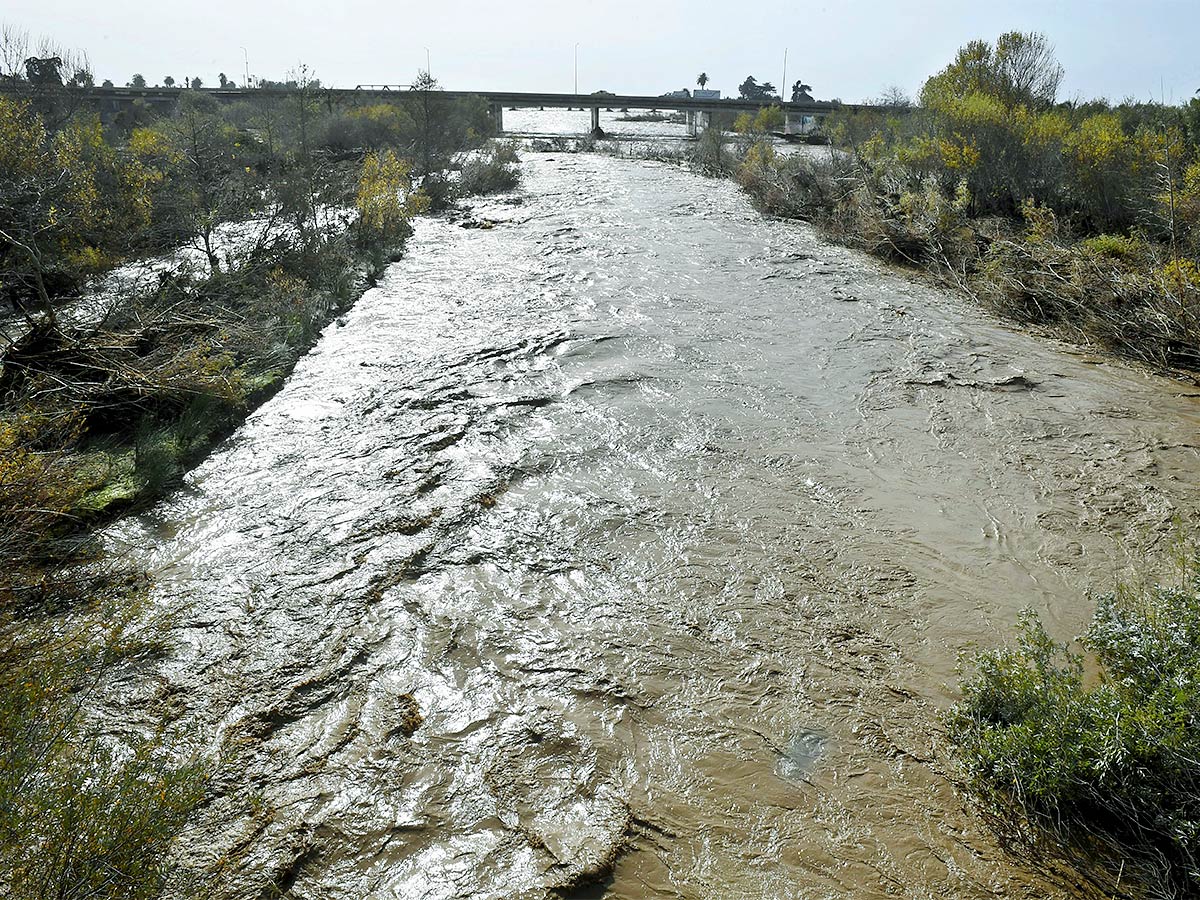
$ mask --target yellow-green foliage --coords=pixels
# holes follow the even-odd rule
[[[737,174],[738,181],[746,186],[755,182],[770,180],[777,162],[777,155],[772,144],[767,140],[760,140],[753,143],[745,155]]]
[[[47,133],[41,117],[32,112],[27,103],[8,99],[0,95],[0,173],[11,173],[15,176],[31,176],[37,173],[43,164]]]
[[[14,580],[15,570],[35,567],[48,551],[48,544],[70,523],[75,504],[85,488],[75,477],[61,448],[73,443],[79,432],[78,420],[75,416],[57,417],[41,413],[13,413],[0,421],[0,547],[9,567],[7,579],[0,579],[0,616],[4,609],[25,602],[15,593],[31,579],[37,581],[36,571]]]
[[[0,629],[0,862],[5,896],[17,900],[148,900],[158,896],[172,871],[166,866],[166,853],[193,808],[204,798],[206,767],[186,759],[176,761],[161,738],[134,738],[122,746],[100,736],[87,722],[82,710],[100,680],[124,659],[145,647],[144,640],[132,628],[130,611],[104,613],[117,616],[121,625],[76,627],[24,626],[19,637],[14,629]]]
[[[389,149],[380,153],[370,152],[364,157],[356,198],[356,205],[360,218],[360,227],[369,232],[381,235],[401,235],[412,217],[428,210],[428,200],[419,192],[411,192],[411,166]]]
[[[1200,267],[1193,260],[1185,258],[1176,258],[1166,263],[1160,270],[1160,277],[1166,290],[1174,294],[1189,293],[1194,296],[1200,294]]]
[[[1135,259],[1145,253],[1145,248],[1135,239],[1123,235],[1101,234],[1081,241],[1081,246],[1085,251],[1094,256],[1123,260]]]
[[[128,141],[126,162],[124,168],[123,179],[131,197],[131,205],[138,224],[144,227],[150,225],[153,208],[153,195],[163,184],[170,168],[184,162],[184,156],[159,129],[139,127],[133,130]]]
[[[1041,108],[1053,103],[1064,72],[1053,56],[1053,49],[1043,35],[1036,33],[1008,32],[999,37],[994,46],[983,40],[972,41],[962,47],[950,65],[926,81],[921,93],[922,106],[935,108],[956,98],[979,94],[995,98],[1006,107],[1024,106]]]
[[[55,264],[88,272],[109,264],[113,256],[103,248],[118,241],[129,225],[146,221],[150,203],[147,178],[128,166],[136,158],[120,156],[107,140],[96,116],[75,115],[51,134],[41,116],[24,103],[0,97],[0,212],[7,224],[0,241],[19,252],[6,258],[5,264],[20,271],[32,268],[42,272]]]
[[[1173,195],[1169,192],[1159,192],[1159,206],[1167,207],[1173,204],[1174,212],[1182,226],[1190,230],[1198,249],[1200,249],[1200,158],[1191,162],[1185,169],[1178,188]]]
[[[734,124],[734,130],[743,134],[764,134],[779,130],[784,126],[785,116],[781,107],[777,106],[761,107],[755,115],[748,112],[742,112],[736,118]]]

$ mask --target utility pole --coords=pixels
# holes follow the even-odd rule
[[[783,60],[783,79],[780,88],[780,97],[782,102],[787,102],[786,95],[785,93],[787,88],[787,66],[788,48],[785,48]]]
[[[250,82],[248,62],[248,53],[245,47],[241,47],[244,55],[245,77],[243,88],[248,89],[251,87]]]
[[[577,41],[574,46],[574,92],[577,96],[579,92],[578,87],[578,54],[579,44]]]
[[[430,52],[428,47],[424,47],[427,58],[427,62],[426,75],[431,78],[431,73]]]

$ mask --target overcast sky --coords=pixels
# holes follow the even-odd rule
[[[151,83],[197,75],[213,84],[219,71],[240,82],[248,55],[251,76],[278,78],[305,61],[326,84],[405,83],[430,59],[433,74],[446,88],[571,91],[577,42],[580,91],[656,94],[693,84],[699,71],[707,71],[713,86],[731,94],[748,73],[779,86],[786,48],[788,82],[803,78],[821,99],[863,100],[893,83],[915,94],[924,78],[946,64],[961,43],[1015,29],[1044,31],[1055,44],[1067,74],[1062,96],[1164,98],[1179,102],[1200,87],[1200,0],[1016,0],[929,0],[917,3],[858,0],[808,4],[778,0],[742,2],[699,0],[427,0],[419,2],[373,0],[264,2],[248,0],[4,0],[0,20],[87,50],[97,77],[123,84],[137,71]]]

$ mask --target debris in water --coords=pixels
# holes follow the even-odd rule
[[[777,775],[790,780],[807,780],[807,776],[813,771],[818,761],[824,754],[830,740],[824,732],[814,729],[802,729],[796,734],[783,752],[777,766]]]

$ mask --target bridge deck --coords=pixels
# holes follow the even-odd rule
[[[447,91],[438,91],[439,95],[454,98],[480,97],[490,103],[511,107],[650,109],[678,111],[755,111],[773,102],[738,99],[710,100],[660,96],[604,94],[573,94],[491,91]],[[139,99],[152,103],[172,103],[191,88],[63,88],[81,99],[92,101],[129,102]],[[366,87],[355,89],[321,88],[320,96],[339,101],[360,99],[397,101],[419,97],[421,92]],[[798,103],[772,101],[791,115],[822,115],[839,109],[856,110],[873,108],[868,106],[817,101]],[[262,97],[284,97],[294,95],[295,91],[286,89],[203,89],[201,91],[226,102]],[[26,93],[31,89],[24,85],[0,84],[0,93]]]

